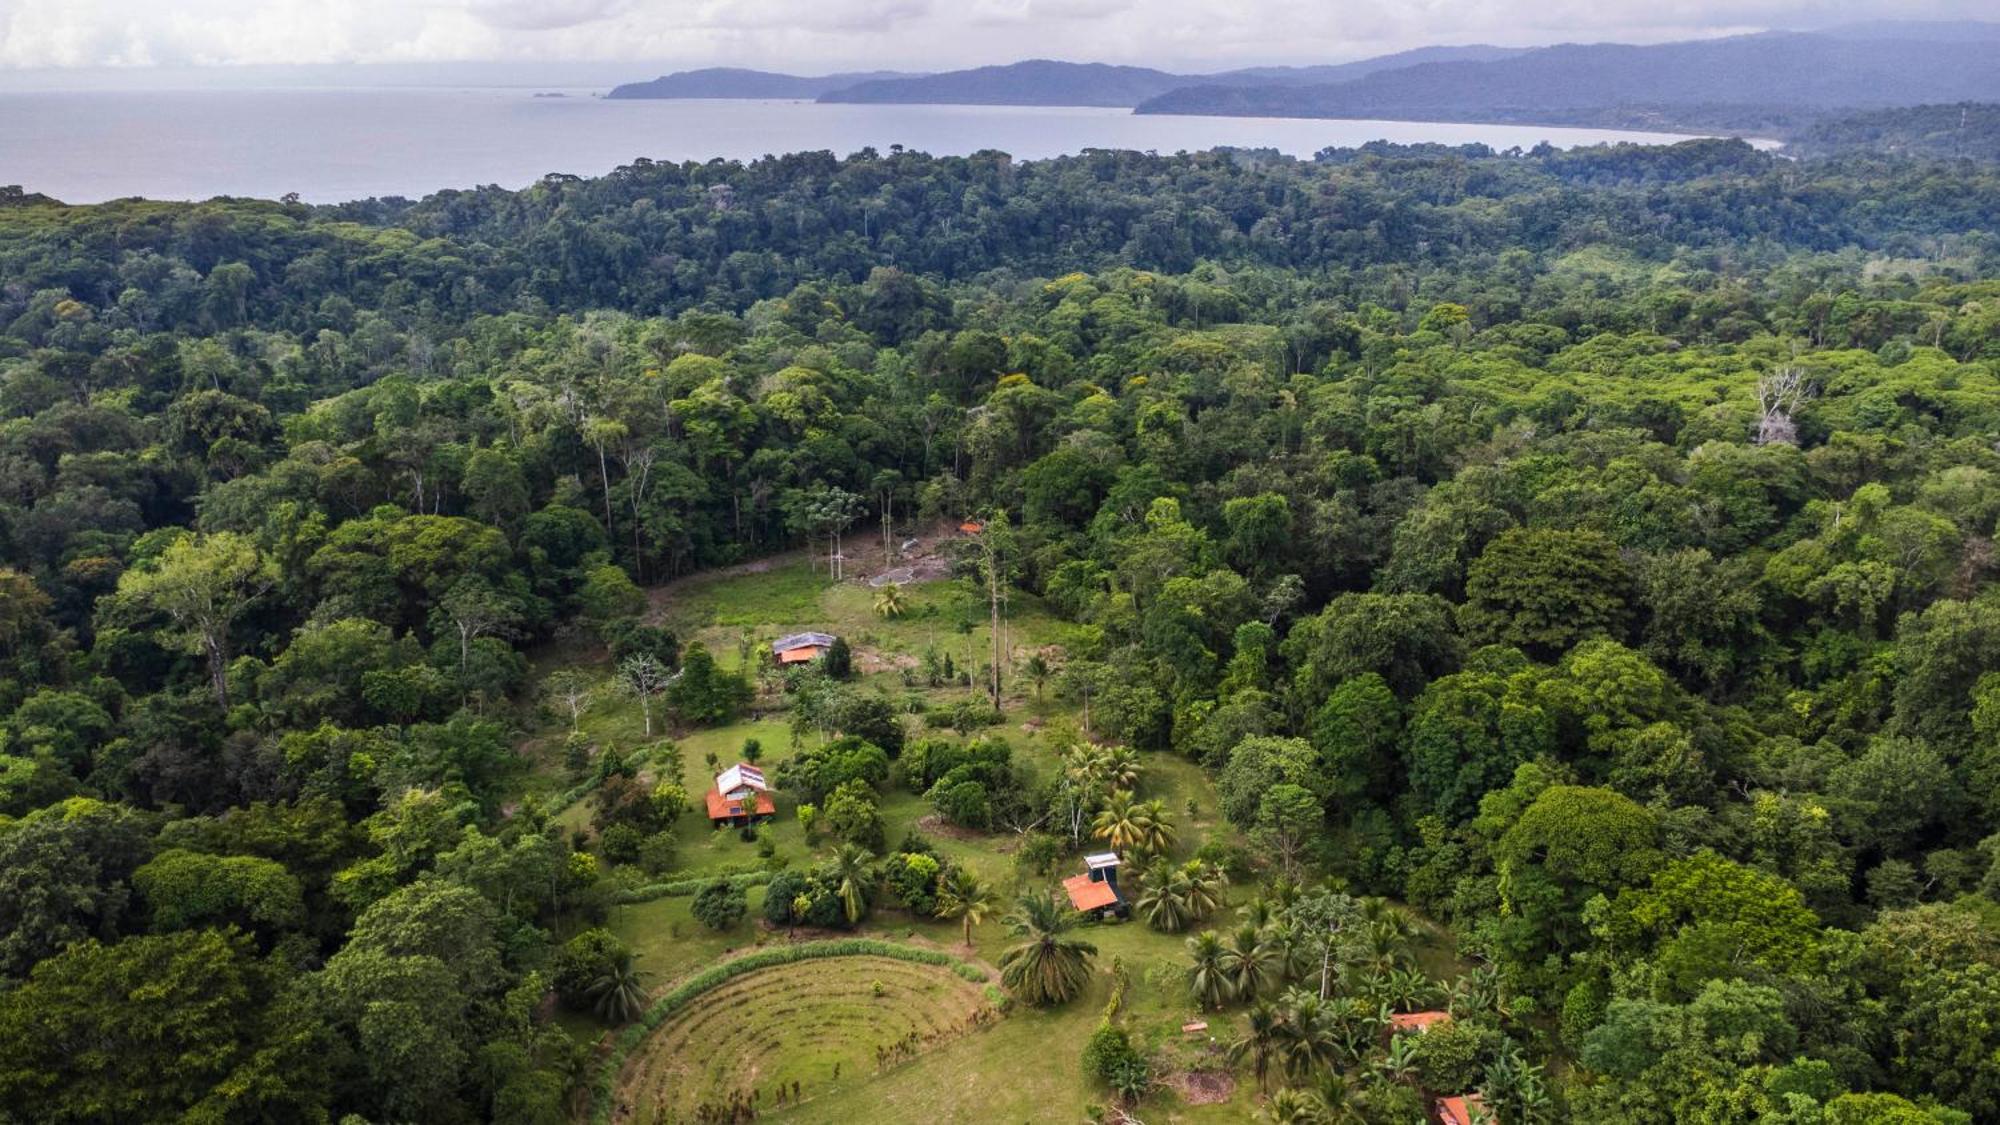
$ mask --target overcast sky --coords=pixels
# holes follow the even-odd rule
[[[1197,70],[1254,64],[1340,61],[1430,43],[1540,44],[1564,41],[1645,42],[1872,19],[1991,18],[1995,0],[1189,0],[326,0],[0,0],[0,70],[502,60],[529,64],[595,60],[684,66],[747,65],[806,73],[862,68],[936,69],[1043,57],[1134,63]]]

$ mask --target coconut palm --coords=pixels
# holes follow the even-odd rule
[[[1279,1003],[1285,1017],[1285,1039],[1283,1064],[1286,1073],[1293,1081],[1301,1081],[1336,1065],[1341,1050],[1337,1030],[1337,1006],[1321,1000],[1316,993],[1296,988],[1287,989]]]
[[[874,611],[880,616],[893,619],[901,616],[908,610],[908,600],[902,586],[896,583],[890,583],[878,588],[873,601]]]
[[[1277,982],[1282,955],[1280,949],[1268,936],[1268,931],[1248,926],[1238,928],[1227,943],[1224,965],[1233,982],[1235,996],[1245,999],[1254,999],[1268,992]]]
[[[871,876],[869,866],[874,857],[868,850],[852,843],[842,843],[836,852],[833,861],[833,873],[837,894],[841,901],[845,918],[850,926],[858,922],[867,909],[866,888]]]
[[[1129,747],[1120,746],[1101,751],[1103,776],[1106,783],[1115,789],[1136,790],[1142,774],[1142,770],[1137,753]]]
[[[1022,676],[1034,685],[1037,705],[1042,703],[1046,684],[1053,678],[1055,670],[1048,660],[1040,652],[1029,655],[1021,664]]]
[[[1206,861],[1196,860],[1186,865],[1189,881],[1188,893],[1190,910],[1197,920],[1207,918],[1221,907],[1228,878],[1220,866]]]
[[[1148,828],[1143,822],[1142,806],[1134,801],[1133,794],[1128,791],[1120,790],[1112,793],[1091,823],[1093,835],[1118,850],[1136,849],[1147,836]]]
[[[1265,1089],[1271,1064],[1278,1056],[1282,1046],[1282,1015],[1273,1005],[1261,1001],[1251,1007],[1247,1014],[1245,1032],[1228,1045],[1228,1055],[1233,1063],[1248,1056],[1260,1089]]]
[[[634,954],[628,952],[620,955],[608,965],[586,986],[585,995],[597,1015],[608,1022],[619,1024],[630,1022],[643,1012],[647,995],[644,981],[647,974],[637,968]]]
[[[1014,912],[1006,920],[1012,932],[1023,940],[1004,952],[999,960],[1003,984],[1028,1004],[1041,1005],[1064,1003],[1081,991],[1088,979],[1096,946],[1070,935],[1080,916],[1048,895],[1032,894],[1021,897]]]
[[[998,906],[998,898],[990,884],[977,878],[971,871],[963,867],[952,867],[939,883],[937,913],[940,918],[959,918],[963,925],[964,944],[970,948],[972,928],[986,920]]]
[[[1172,824],[1164,800],[1154,799],[1139,805],[1135,811],[1141,834],[1139,846],[1142,850],[1155,854],[1164,854],[1172,849],[1178,838],[1178,833]]]
[[[1233,981],[1224,966],[1226,951],[1221,939],[1213,931],[1206,931],[1187,939],[1186,946],[1192,962],[1189,974],[1190,989],[1200,1007],[1213,1010],[1221,1008],[1233,994]]]
[[[1258,1113],[1258,1120],[1273,1125],[1320,1125],[1325,1120],[1323,1109],[1315,1095],[1308,1091],[1292,1088],[1282,1088],[1272,1095],[1266,1105]]]
[[[1134,907],[1152,928],[1168,933],[1183,931],[1194,918],[1190,903],[1191,883],[1185,870],[1163,861],[1155,861],[1142,876],[1140,893],[1134,901]]]

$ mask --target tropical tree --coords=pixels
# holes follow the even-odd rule
[[[833,877],[836,893],[841,902],[845,919],[850,926],[856,924],[867,911],[866,888],[871,876],[870,865],[874,858],[873,853],[853,842],[843,842],[836,851],[833,860]]]
[[[1248,1057],[1261,1091],[1266,1089],[1271,1065],[1280,1055],[1283,1048],[1283,1015],[1276,1006],[1266,1001],[1259,1001],[1250,1008],[1247,1014],[1245,1031],[1227,1046],[1228,1057],[1234,1063]]]
[[[655,700],[673,681],[673,674],[652,654],[642,652],[627,658],[619,664],[617,671],[619,685],[625,691],[638,699],[642,706],[645,734],[650,738],[653,733],[653,705]]]
[[[960,919],[963,926],[963,941],[968,948],[972,945],[971,936],[972,928],[986,920],[998,906],[998,898],[992,886],[963,866],[955,866],[948,870],[938,886],[938,917]]]
[[[1145,814],[1143,805],[1135,801],[1132,793],[1124,790],[1113,791],[1092,822],[1092,835],[1115,849],[1124,850],[1139,848],[1147,835],[1148,827],[1143,822]]]
[[[1246,925],[1238,928],[1227,941],[1224,965],[1233,982],[1235,996],[1245,999],[1254,999],[1263,995],[1274,986],[1279,978],[1283,955],[1280,945],[1272,939],[1269,930]]]
[[[1139,850],[1157,855],[1166,853],[1177,843],[1178,833],[1171,822],[1164,800],[1156,798],[1143,803],[1135,810],[1140,835]]]
[[[1212,931],[1205,931],[1187,939],[1186,946],[1190,956],[1189,985],[1196,1001],[1201,1007],[1213,1010],[1221,1008],[1234,994],[1234,981],[1225,968],[1226,950],[1219,936]]]
[[[1042,653],[1036,652],[1029,655],[1021,664],[1022,675],[1034,686],[1038,707],[1043,701],[1045,687],[1055,674],[1055,669]]]
[[[1058,903],[1052,895],[1030,894],[1019,899],[1015,912],[1006,919],[1012,933],[1023,940],[1003,952],[1000,962],[1003,983],[1025,1002],[1039,1006],[1064,1003],[1079,993],[1087,982],[1097,947],[1072,935],[1080,915]]]
[[[263,556],[252,539],[229,531],[207,536],[184,536],[175,540],[150,565],[132,568],[119,577],[117,592],[121,602],[166,616],[174,628],[161,636],[171,646],[205,657],[212,691],[219,706],[227,709],[229,700],[226,671],[232,655],[231,636],[234,625],[278,579],[278,568]]]
[[[873,601],[874,612],[880,616],[892,619],[900,617],[908,610],[908,599],[902,586],[897,583],[889,583],[878,589]]]
[[[636,955],[628,951],[613,959],[586,987],[585,997],[598,1017],[615,1024],[624,1024],[636,1019],[643,1012],[648,993],[644,982],[647,975],[636,967]]]
[[[1176,933],[1186,928],[1194,918],[1190,903],[1190,881],[1185,870],[1164,860],[1156,860],[1142,876],[1140,893],[1134,900],[1134,907],[1152,928],[1168,933]]]

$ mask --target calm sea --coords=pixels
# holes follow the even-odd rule
[[[1024,160],[1098,147],[1169,152],[1226,145],[1268,147],[1297,155],[1376,140],[1531,146],[1543,140],[1562,147],[1629,140],[1657,143],[1683,138],[1673,135],[1555,127],[1133,115],[1119,109],[840,105],[771,101],[609,101],[575,89],[554,98],[523,89],[386,89],[0,93],[0,185],[15,184],[74,203],[132,196],[195,200],[220,195],[275,197],[294,191],[307,201],[326,202],[492,184],[518,188],[548,173],[602,174],[641,156],[662,160],[737,158],[804,150],[852,151],[896,144],[941,155],[997,148]]]

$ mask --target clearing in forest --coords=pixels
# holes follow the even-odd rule
[[[937,1045],[986,1025],[997,1016],[978,986],[956,976],[950,967],[864,955],[815,959],[746,973],[703,994],[649,1035],[626,1069],[616,1101],[619,1121],[639,1123],[727,1120],[729,1106],[753,1100],[761,1114],[861,1081]]]

